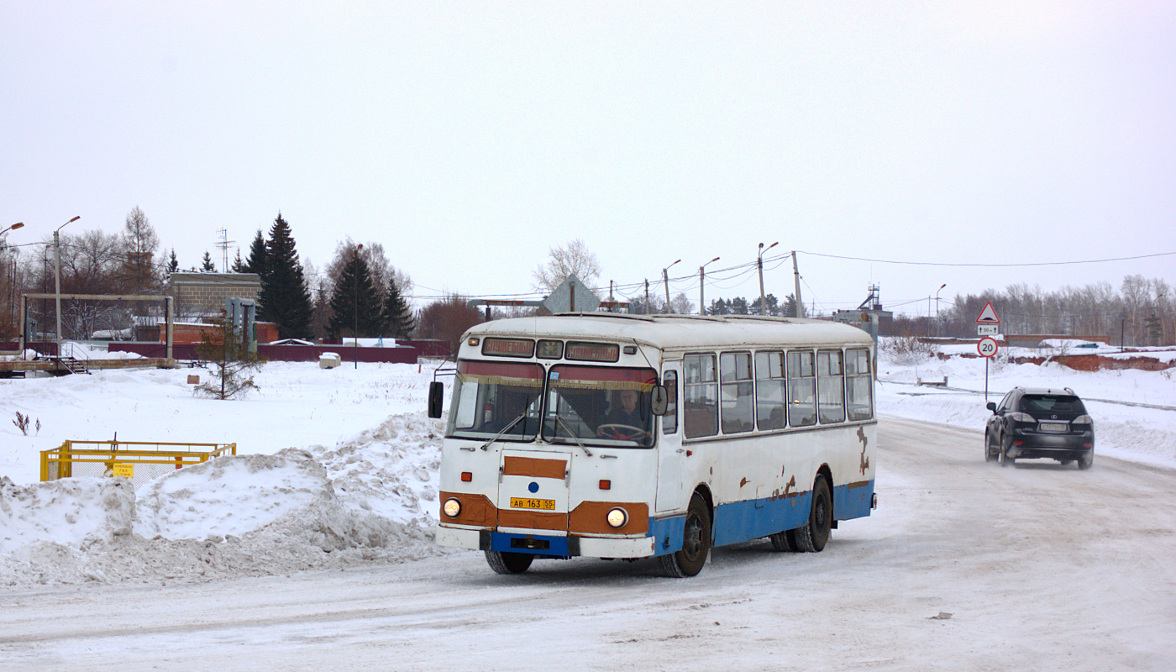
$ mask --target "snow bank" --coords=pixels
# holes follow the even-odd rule
[[[378,562],[394,563],[417,559],[442,552],[431,542],[440,442],[430,423],[416,417],[392,416],[378,427],[334,448],[284,449],[272,455],[228,456],[172,472],[143,485],[136,494],[128,480],[120,478],[75,478],[23,486],[0,480],[0,583],[16,586],[41,583],[195,581],[241,576],[278,574]]]

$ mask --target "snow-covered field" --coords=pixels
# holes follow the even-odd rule
[[[325,370],[312,363],[268,363],[256,378],[260,390],[238,400],[223,401],[194,397],[188,376],[209,374],[196,369],[95,371],[92,375],[0,380],[0,412],[11,419],[0,428],[0,585],[171,580],[192,581],[411,560],[442,553],[431,541],[437,506],[437,475],[441,425],[424,414],[426,390],[435,365],[360,364]],[[1096,420],[1097,454],[1176,468],[1176,390],[1172,372],[1116,371],[1081,373],[1056,365],[1008,364],[1003,356],[989,364],[988,399],[997,400],[1011,385],[1069,386],[1086,399]],[[977,358],[900,355],[885,346],[880,357],[879,414],[935,421],[977,430],[984,426],[985,361]],[[236,443],[237,455],[135,483],[91,476],[39,484],[39,453],[69,440]],[[970,353],[972,346],[943,346],[943,353]],[[920,386],[916,382],[946,379],[948,388]],[[17,413],[28,417],[27,435],[18,428]],[[1160,359],[1176,357],[1171,351],[1154,354]]]

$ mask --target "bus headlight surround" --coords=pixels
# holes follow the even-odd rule
[[[609,510],[606,516],[607,523],[612,527],[618,529],[624,527],[628,521],[628,515],[624,508],[616,507]]]
[[[451,518],[455,518],[461,513],[461,502],[456,498],[449,498],[443,503],[442,510],[445,515]]]

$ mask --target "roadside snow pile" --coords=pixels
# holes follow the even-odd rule
[[[96,477],[64,479],[30,486],[17,486],[8,477],[0,477],[0,555],[7,555],[23,547],[47,540],[62,545],[80,545],[94,539],[131,534],[134,520],[135,498],[129,480]]]
[[[134,492],[129,481],[119,478],[75,478],[23,486],[0,480],[0,584],[25,585],[42,583],[191,581],[341,567],[372,562],[401,562],[439,553],[431,541],[440,441],[432,423],[415,416],[392,416],[378,427],[334,448],[288,448],[271,455],[245,455],[225,457],[183,469],[151,481]]]

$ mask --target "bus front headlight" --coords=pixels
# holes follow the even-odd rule
[[[622,528],[628,523],[628,514],[623,508],[617,507],[610,510],[609,511],[606,516],[607,523],[614,528]]]
[[[459,500],[455,498],[449,498],[443,503],[442,510],[445,515],[451,518],[456,518],[459,514],[461,510],[461,504]]]

